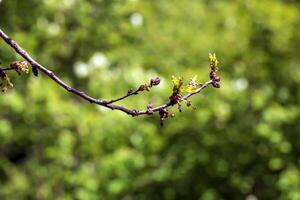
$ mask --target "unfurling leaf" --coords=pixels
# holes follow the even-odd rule
[[[178,77],[178,78],[174,76],[171,77],[174,87],[173,85],[173,91],[179,91],[180,93],[181,88],[183,85],[183,78],[182,77]]]
[[[219,62],[217,59],[216,55],[214,52],[213,54],[209,53],[209,61],[211,66],[217,67]]]

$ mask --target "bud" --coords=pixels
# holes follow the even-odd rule
[[[213,78],[218,75],[217,74],[215,71],[211,71],[210,74],[210,79],[215,79]]]
[[[147,114],[153,114],[153,105],[150,103],[148,103],[147,106]]]
[[[138,91],[144,91],[145,89],[145,85],[140,85],[140,88],[139,86]]]
[[[127,95],[131,95],[133,93],[133,89],[129,89],[127,92]]]
[[[160,79],[161,78],[157,77],[153,79],[151,79],[150,84],[151,88],[153,86],[156,86],[160,84]]]
[[[160,118],[160,122],[161,126],[163,126],[165,119],[169,116],[169,112],[165,107],[163,110],[162,108],[159,112]]]
[[[212,83],[213,87],[218,88],[220,88],[220,80],[221,80],[219,76],[217,75],[218,67],[217,67],[219,62],[218,62],[217,58],[215,54],[209,54],[210,68],[211,66],[210,78],[212,81]]]
[[[216,81],[213,80],[212,83],[213,87],[218,88],[220,88],[220,82]]]
[[[183,101],[183,99],[182,95],[177,93],[173,92],[171,96],[170,95],[169,99],[173,105],[177,103],[179,103]]]

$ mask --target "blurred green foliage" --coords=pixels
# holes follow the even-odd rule
[[[153,90],[131,98],[121,103],[132,108],[145,109],[148,102],[158,105],[166,100],[172,91],[171,76],[192,77],[197,74],[199,82],[209,80],[208,52],[216,52],[220,59],[221,89],[208,88],[191,100],[198,110],[187,109],[165,122],[165,126],[159,127],[158,116],[133,118],[117,111],[110,111],[83,101],[65,91],[42,74],[38,77],[9,75],[15,87],[0,97],[0,199],[58,199],[62,200],[77,199],[81,200],[106,199],[201,199],[205,200],[224,199],[267,199],[300,200],[300,59],[299,55],[300,39],[300,3],[296,0],[207,1],[203,0],[5,0],[0,2],[0,24],[2,29],[28,51],[35,58],[72,85],[87,92],[93,96],[108,99],[122,95],[129,89],[144,83],[158,74],[162,79],[162,84]],[[20,59],[8,45],[0,40],[0,57],[3,67],[15,60]]]

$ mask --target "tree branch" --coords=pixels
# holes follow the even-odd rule
[[[74,94],[83,99],[91,103],[92,103],[109,108],[113,110],[118,110],[132,116],[147,115],[151,114],[154,112],[159,112],[164,110],[164,113],[166,108],[175,105],[174,101],[169,100],[168,102],[162,105],[158,106],[154,108],[151,107],[151,111],[147,110],[140,110],[130,109],[119,105],[113,104],[116,102],[137,94],[141,91],[151,88],[151,87],[159,84],[159,78],[151,79],[150,84],[141,85],[138,89],[134,90],[129,90],[126,95],[113,100],[107,101],[100,99],[95,98],[88,95],[82,91],[76,89],[68,85],[51,71],[32,58],[26,51],[7,35],[0,29],[0,37],[9,45],[21,56],[29,63],[35,72],[34,74],[37,75],[37,70],[42,72],[63,88],[67,91]],[[193,92],[186,95],[181,99],[187,100],[192,96],[200,92],[209,85],[214,83],[212,79],[203,84],[203,85]],[[9,67],[0,68],[1,72],[2,71],[10,70],[14,68],[11,66]]]

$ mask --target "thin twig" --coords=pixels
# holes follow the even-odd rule
[[[36,68],[41,71],[67,91],[74,94],[91,103],[95,103],[95,104],[109,108],[113,110],[118,110],[123,112],[132,116],[147,115],[150,113],[146,110],[141,110],[129,109],[125,107],[119,105],[113,104],[113,103],[129,97],[138,93],[139,89],[132,92],[129,92],[125,95],[119,98],[113,100],[107,101],[99,99],[94,98],[88,95],[82,91],[76,89],[68,85],[51,71],[39,63],[35,60],[20,46],[0,29],[0,37],[9,45],[21,56],[30,63],[33,68]],[[199,88],[194,92],[190,93],[182,98],[186,100],[192,96],[200,92],[209,85],[212,84],[212,79],[206,82]],[[152,109],[153,112],[157,112],[166,108],[175,105],[170,100],[168,102],[162,105],[156,107]],[[8,67],[7,68],[3,68],[0,70],[9,70],[12,68]]]
[[[106,101],[107,104],[111,104],[124,99],[129,97],[133,95],[137,95],[140,90],[138,89],[134,90],[133,92],[133,90],[129,90],[125,95],[115,99],[108,101]]]
[[[6,67],[0,66],[0,70],[4,71],[13,70],[14,70],[14,68],[10,66],[11,67]]]
[[[194,92],[192,93],[190,93],[184,96],[183,99],[186,100],[190,98],[192,96],[201,92],[202,90],[213,82],[214,81],[210,80],[206,82]]]

